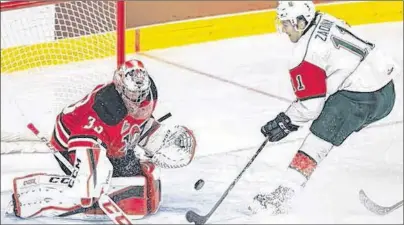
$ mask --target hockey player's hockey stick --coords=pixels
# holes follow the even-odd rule
[[[190,223],[201,224],[205,224],[207,221],[219,206],[238,181],[241,177],[242,175],[253,162],[259,154],[264,148],[267,143],[268,143],[268,139],[266,139],[261,145],[258,149],[254,156],[253,156],[244,168],[239,174],[233,181],[227,189],[222,195],[221,197],[207,215],[203,216],[199,215],[195,212],[191,210],[186,213],[186,218]]]
[[[368,197],[362,189],[361,189],[359,193],[359,198],[362,204],[370,211],[376,214],[380,215],[384,215],[388,214],[404,205],[402,200],[395,204],[391,206],[382,206],[377,204]]]

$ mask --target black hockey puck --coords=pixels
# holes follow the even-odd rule
[[[196,190],[200,190],[204,185],[205,181],[204,183],[204,180],[200,179],[195,183],[194,187]]]

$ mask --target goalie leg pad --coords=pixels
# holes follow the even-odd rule
[[[158,210],[160,206],[162,200],[161,196],[161,186],[160,173],[160,169],[158,168],[153,164],[149,162],[145,162],[141,164],[143,173],[146,178],[147,182],[148,192],[147,190],[148,207],[147,205],[148,211],[148,213],[153,214],[155,214]]]
[[[92,148],[76,147],[76,150],[74,168],[71,175],[71,181],[68,186],[70,188],[75,191],[75,196],[81,198],[81,205],[84,207],[89,207],[94,204],[94,199],[98,199],[103,191],[107,191],[103,189],[109,187],[113,171],[113,167],[110,161],[106,155],[104,150],[102,150],[99,148]]]
[[[147,194],[148,188],[146,178],[143,176],[136,176],[134,177],[122,177],[112,178],[110,188],[108,194],[113,201],[127,214],[130,219],[140,219],[148,214],[147,207]],[[104,213],[101,211],[102,215]]]
[[[110,187],[108,191],[109,196],[127,215],[131,219],[141,219],[145,216],[151,213],[155,213],[157,211],[160,201],[160,197],[156,198],[155,196],[160,196],[160,192],[155,188],[150,188],[152,183],[160,182],[152,179],[155,177],[156,172],[153,172],[153,165],[149,165],[143,166],[146,176],[141,175],[132,177],[116,177],[112,178]],[[85,212],[86,216],[106,215],[99,207],[97,203],[96,203]],[[81,210],[76,210],[76,212],[65,214],[62,216],[72,215],[81,212]]]
[[[141,175],[132,177],[116,177],[112,178],[110,187],[107,193],[112,200],[125,212],[130,219],[141,219],[148,214],[157,212],[160,201],[160,189],[154,188],[151,184],[159,183],[159,180],[155,180],[156,177],[159,178],[158,169],[154,170],[154,166],[151,164],[146,165],[148,166],[142,165],[145,176]],[[97,202],[91,207],[86,209],[85,216],[76,214],[83,212],[83,210],[81,209],[61,215],[64,216],[70,216],[74,215],[75,218],[90,218],[91,215],[94,219],[98,215],[105,215],[103,211],[99,207]]]
[[[132,177],[124,177],[112,178],[111,185],[108,194],[115,203],[132,219],[140,219],[149,214],[155,214],[159,209],[161,202],[161,191],[160,170],[151,163],[149,162],[143,162],[141,165],[143,175]]]
[[[45,217],[68,217],[78,219],[95,219],[100,215],[105,215],[103,211],[99,208],[98,203],[95,199],[90,207],[82,207],[82,198],[76,195],[75,190],[67,187],[71,179],[69,176],[50,175],[41,173],[15,178],[13,191],[12,201],[7,209],[7,214],[14,214],[18,217],[22,218]],[[127,214],[130,219],[140,219],[149,214],[157,212],[160,202],[160,186],[155,186],[149,189],[149,185],[159,183],[159,179],[155,181],[155,177],[159,177],[153,165],[143,166],[146,176],[125,177],[111,178],[111,185],[107,193],[116,204]]]
[[[75,209],[80,208],[80,199],[74,196],[74,194],[67,185],[71,178],[67,176],[51,175],[40,173],[34,174],[15,178],[13,182],[13,188],[12,203],[7,210],[7,214],[14,214],[19,217],[24,218],[30,218],[40,216],[55,216]]]

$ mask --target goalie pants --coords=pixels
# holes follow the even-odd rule
[[[131,177],[140,175],[144,175],[141,166],[140,160],[134,155],[133,151],[128,151],[126,155],[124,157],[120,158],[109,158],[110,161],[113,167],[113,172],[112,177]],[[75,156],[75,151],[61,151],[60,153],[72,164],[73,164]],[[66,175],[71,175],[71,173],[67,167],[55,156],[55,158],[57,161],[60,167]]]
[[[340,145],[354,132],[358,132],[364,127],[381,119],[389,115],[393,108],[395,101],[395,93],[393,81],[392,81],[380,89],[373,92],[365,92],[339,91],[328,98],[319,117],[311,124],[310,131],[316,136],[336,146]]]

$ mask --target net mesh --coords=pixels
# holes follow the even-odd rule
[[[111,80],[113,72],[116,67],[116,55],[117,23],[116,19],[117,9],[115,1],[71,1],[62,3],[31,7],[2,12],[1,17],[1,112],[1,153],[47,151],[43,144],[38,142],[37,138],[25,127],[28,122],[33,122],[43,134],[49,137],[52,133],[55,117],[64,107],[80,99],[97,85]]]

